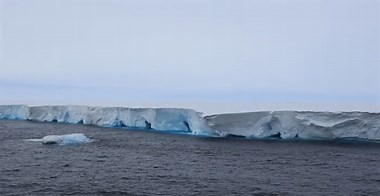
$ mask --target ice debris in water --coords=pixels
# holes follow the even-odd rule
[[[43,144],[57,144],[61,145],[74,144],[78,144],[90,142],[91,140],[88,138],[82,133],[71,133],[73,134],[61,135],[49,135],[42,138],[41,140]]]

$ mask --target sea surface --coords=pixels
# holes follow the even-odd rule
[[[380,144],[367,142],[331,141],[294,141],[272,140],[249,140],[238,138],[212,138],[172,134],[150,131],[142,131],[67,124],[20,121],[0,120],[0,195],[195,195],[380,195]],[[42,138],[48,134],[83,133],[94,141],[90,143],[75,145],[44,145],[39,142],[26,141],[26,139]]]

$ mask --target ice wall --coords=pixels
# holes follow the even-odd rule
[[[232,135],[250,138],[268,138],[273,137],[287,139],[299,138],[300,139],[331,139],[348,138],[359,139],[380,140],[380,113],[352,112],[335,113],[329,112],[302,112],[292,111],[258,112],[227,114],[222,114],[203,117],[200,113],[190,109],[168,108],[134,108],[112,107],[67,106],[40,106],[30,107],[23,105],[2,105],[0,108],[0,119],[17,119],[54,122],[87,124],[108,127],[123,127],[148,130],[188,132],[188,133],[222,137]]]
[[[335,113],[327,112],[307,112],[285,111],[279,111],[277,112],[254,112],[248,113],[226,114],[207,116],[205,118],[211,128],[221,135],[226,136],[231,135],[242,136],[250,138],[262,138],[275,137],[287,139],[299,138],[306,139],[327,139],[350,138],[361,139],[380,140],[380,113],[352,112]]]
[[[0,119],[10,119],[12,120],[17,119],[24,120],[28,119],[29,112],[29,108],[27,106],[23,105],[0,105]]]
[[[11,106],[0,106],[0,119],[20,119],[51,122],[74,123],[79,123],[86,124],[109,127],[124,127],[140,129],[150,129],[164,131],[186,131],[195,134],[212,134],[211,130],[205,122],[201,114],[193,110],[189,109],[165,108],[140,108],[104,107],[74,106],[39,106],[29,107],[22,105],[15,105]]]

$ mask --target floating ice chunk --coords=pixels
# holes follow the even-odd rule
[[[78,144],[90,142],[91,140],[81,133],[72,133],[74,134],[60,135],[49,135],[42,138],[41,140],[43,144],[57,144],[61,145],[74,144]]]

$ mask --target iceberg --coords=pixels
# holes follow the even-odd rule
[[[200,135],[212,135],[213,132],[204,120],[202,114],[191,109],[171,108],[134,108],[112,107],[69,106],[36,106],[30,107],[23,105],[14,105],[10,106],[0,106],[0,119],[19,119],[36,121],[49,122],[71,123],[93,125],[107,127],[124,127],[134,129],[183,132]]]
[[[380,113],[354,112],[341,112],[337,113],[327,112],[308,112],[286,111],[276,111],[274,112],[254,112],[246,113],[224,114],[206,116],[205,119],[210,127],[221,136],[241,136],[249,138],[273,138],[273,137],[285,139],[353,139],[376,140],[380,140]]]
[[[92,125],[106,127],[123,127],[131,129],[152,130],[218,137],[236,136],[250,138],[269,138],[292,139],[324,139],[328,140],[339,139],[380,140],[380,113],[356,112],[339,112],[335,113],[331,112],[271,111],[241,113],[219,114],[202,117],[202,113],[189,109],[173,108],[136,108],[114,107],[69,106],[36,106],[30,107],[23,105],[4,105],[0,107],[0,119],[16,119],[48,122],[71,123]]]
[[[42,142],[42,144],[57,144],[61,145],[78,144],[87,143],[92,141],[92,140],[88,138],[82,133],[71,133],[73,134],[59,135],[50,135],[46,136],[41,139],[29,139],[26,141],[38,142]]]
[[[42,143],[45,144],[58,144],[62,145],[73,144],[78,144],[90,142],[91,140],[81,133],[72,133],[74,134],[60,135],[49,135],[42,138]]]
[[[14,120],[18,119],[19,120],[24,120],[28,119],[29,111],[29,107],[24,105],[0,105],[0,119],[5,119]]]

